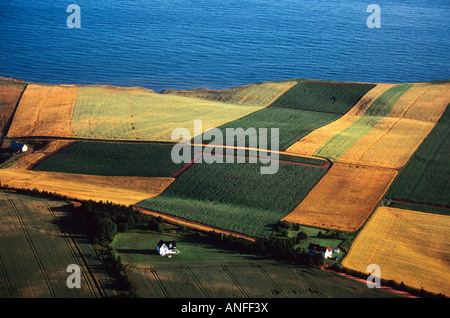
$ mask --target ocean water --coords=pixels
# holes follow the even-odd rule
[[[219,89],[265,81],[295,78],[310,78],[373,82],[405,82],[450,79],[449,47],[450,0],[276,0],[72,0],[68,1],[16,0],[0,0],[0,75],[45,83],[88,84],[109,84],[123,86],[142,86],[158,91],[170,88],[206,88]],[[366,21],[371,13],[366,11],[368,4],[380,5],[381,28],[368,28]],[[81,28],[68,28],[66,21],[70,14],[66,10],[69,4],[77,4],[80,8]]]

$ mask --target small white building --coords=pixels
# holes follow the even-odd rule
[[[174,241],[166,241],[160,240],[157,245],[157,249],[158,253],[162,256],[176,254],[178,254],[178,252],[176,248],[176,242]]]
[[[13,141],[10,144],[9,148],[12,150],[17,151],[26,152],[28,149],[27,145],[21,143],[17,143]]]
[[[332,249],[329,247],[324,247],[317,244],[310,243],[308,247],[308,252],[310,255],[314,253],[320,253],[322,254],[324,258],[328,258],[332,256]]]

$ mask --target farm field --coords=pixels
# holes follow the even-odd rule
[[[295,208],[314,186],[326,173],[327,169],[306,166],[280,162],[278,172],[274,174],[260,175],[260,163],[249,164],[194,164],[180,176],[160,195],[152,199],[140,202],[136,206],[155,211],[161,212],[227,230],[257,237],[268,237],[272,231],[273,225]]]
[[[275,298],[364,297],[399,297],[399,296],[382,290],[368,289],[364,284],[347,279],[334,274],[311,268],[306,268],[257,257],[222,248],[218,248],[209,244],[198,244],[197,241],[181,237],[167,237],[154,234],[132,233],[125,233],[117,236],[113,242],[113,248],[126,265],[126,273],[141,296],[147,298],[204,298],[208,297],[217,298]],[[156,244],[160,239],[177,240],[177,248],[181,253],[170,258],[159,256],[156,251]]]
[[[316,155],[332,159],[336,159],[340,157],[358,141],[363,136],[373,129],[384,117],[388,115],[400,97],[408,91],[412,86],[412,84],[400,84],[392,87],[383,93],[376,99],[372,103],[360,117],[350,125],[335,135],[318,149],[315,153]]]
[[[172,163],[171,155],[172,145],[151,144],[116,143],[100,142],[77,142],[38,164],[33,170],[38,171],[60,172],[91,175],[106,176],[156,177],[170,177],[181,168],[185,165]]]
[[[74,86],[42,85],[35,84],[29,84],[25,90],[16,111],[12,124],[8,133],[8,137],[42,136],[65,137],[73,137],[74,133],[70,128],[70,124],[74,110],[75,104],[77,100],[78,88]]]
[[[242,86],[234,88],[221,90],[198,89],[184,90],[165,90],[160,93],[182,96],[191,97],[208,100],[242,105],[259,106],[268,106],[279,97],[295,85],[298,83],[295,81],[284,81],[282,82],[267,82]]]
[[[313,131],[288,148],[287,152],[297,153],[309,155],[314,155],[320,146],[335,135],[355,122],[367,109],[376,98],[387,90],[396,84],[384,84],[380,83],[370,90],[346,113],[343,116],[329,124],[319,128]]]
[[[415,84],[379,84],[368,93],[347,113],[337,120],[312,132],[287,149],[288,152],[326,157],[341,162],[399,169],[404,166],[417,148],[430,132],[445,110],[450,101],[449,93],[450,87],[449,83],[417,83]]]
[[[305,110],[338,114],[342,115],[349,111],[363,96],[376,86],[376,84],[342,83],[318,82],[300,82],[275,101],[271,106],[291,108],[301,110]]]
[[[101,264],[93,249],[84,236],[74,230],[69,221],[70,215],[64,202],[44,199],[40,199],[5,191],[0,191],[0,213],[1,217],[0,246],[0,270],[2,274],[0,278],[0,297],[5,298],[16,298],[31,297],[46,298],[50,297],[63,298],[95,298],[115,295],[114,291],[108,289],[109,280],[101,268]],[[66,286],[66,281],[69,275],[66,270],[69,264],[78,264],[81,269],[81,274],[80,288],[70,289]]]
[[[71,127],[77,137],[89,139],[170,141],[172,132],[176,128],[187,128],[194,135],[194,120],[203,120],[203,129],[205,130],[239,118],[262,108],[262,106],[251,106],[223,103],[167,94],[160,94],[140,88],[113,88],[101,86],[95,87],[79,87],[78,96]]]
[[[381,278],[387,280],[391,279],[399,283],[403,281],[405,285],[419,289],[423,288],[434,293],[441,293],[448,296],[450,292],[447,275],[450,263],[449,243],[447,237],[450,230],[450,217],[448,216],[384,207],[379,207],[354,242],[347,256],[342,263],[345,267],[365,273],[368,264],[376,264],[380,266]]]
[[[355,145],[339,158],[339,161],[373,165],[395,168],[400,168],[404,166],[419,146],[431,131],[444,112],[447,106],[450,102],[450,85],[439,85],[433,84],[429,85],[415,84],[411,89],[402,96],[394,106],[390,114],[382,120],[368,133],[356,142]]]
[[[25,83],[16,82],[0,78],[0,140],[7,134],[8,126],[14,112],[16,106],[26,86]]]
[[[8,185],[9,187],[18,188],[38,189],[40,191],[54,192],[61,195],[82,200],[107,201],[118,204],[129,205],[158,195],[175,180],[172,178],[153,178],[131,177],[99,176],[39,171],[35,171],[16,169],[0,169],[0,178],[2,185]]]
[[[268,128],[268,138],[266,147],[259,146],[257,147],[272,149],[271,141],[270,128],[279,128],[279,150],[284,150],[303,137],[318,128],[328,124],[338,119],[340,115],[335,114],[285,108],[268,106],[268,107],[218,127],[225,136],[227,128],[241,128],[245,130],[249,128],[254,128],[257,130],[260,128]],[[250,145],[246,144],[247,148]]]
[[[450,167],[448,163],[448,157],[450,150],[449,132],[450,120],[450,108],[447,107],[444,113],[428,136],[418,148],[402,171],[401,171],[386,195],[386,198],[435,205],[439,206],[450,207],[450,186],[448,178],[450,174]]]
[[[387,190],[397,174],[396,170],[383,168],[335,163],[328,172],[309,193],[300,204],[287,215],[282,220],[316,227],[346,231],[355,231],[359,229],[372,212]]]

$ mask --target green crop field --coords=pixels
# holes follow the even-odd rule
[[[98,142],[77,142],[72,145],[64,149],[38,164],[33,170],[44,171],[72,173],[91,175],[112,176],[164,177],[170,177],[185,164],[174,164],[171,158],[172,145],[156,144],[118,143]]]
[[[315,154],[326,158],[335,159],[341,156],[357,142],[360,138],[368,133],[378,123],[387,116],[401,96],[409,90],[414,85],[410,84],[400,84],[391,88],[378,97],[361,116],[357,120],[334,136],[318,149]]]
[[[343,115],[352,107],[369,91],[376,85],[374,84],[340,83],[335,83],[319,82],[311,83],[301,82],[296,85],[274,102],[271,106],[283,107],[304,110],[334,113]]]
[[[324,113],[312,111],[307,111],[284,108],[268,107],[218,127],[226,137],[226,128],[241,128],[245,130],[249,128],[255,128],[257,132],[259,128],[267,128],[268,134],[267,142],[268,146],[263,148],[271,149],[271,128],[279,128],[279,150],[284,150],[314,130],[327,124],[339,118],[340,115],[328,113]]]
[[[447,207],[450,207],[450,184],[448,178],[450,174],[449,154],[450,152],[450,107],[448,107],[436,125],[411,158],[408,163],[398,176],[386,195],[386,198]],[[414,207],[409,205],[409,209],[416,209],[419,207]],[[433,212],[429,208],[428,211]]]
[[[0,270],[2,274],[0,280],[0,297],[8,298],[12,297],[23,298],[43,298],[54,297],[58,298],[101,297],[106,293],[110,294],[107,285],[109,281],[94,250],[87,240],[85,235],[74,229],[70,210],[65,202],[60,201],[36,198],[0,190],[0,217],[2,221],[0,227]],[[81,272],[80,288],[67,288],[66,281],[70,274],[66,271],[69,264],[76,264],[80,266]]]
[[[294,209],[328,170],[324,169],[280,162],[278,173],[272,174],[260,175],[260,163],[234,164],[194,164],[185,172],[160,195],[154,198],[140,202],[137,206],[148,209],[169,214],[216,227],[256,237],[267,237],[271,234],[274,224]]]

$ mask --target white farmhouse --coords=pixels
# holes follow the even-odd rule
[[[158,253],[162,256],[174,254],[178,254],[178,252],[176,248],[176,242],[174,241],[166,241],[160,240],[157,245],[157,249]]]

